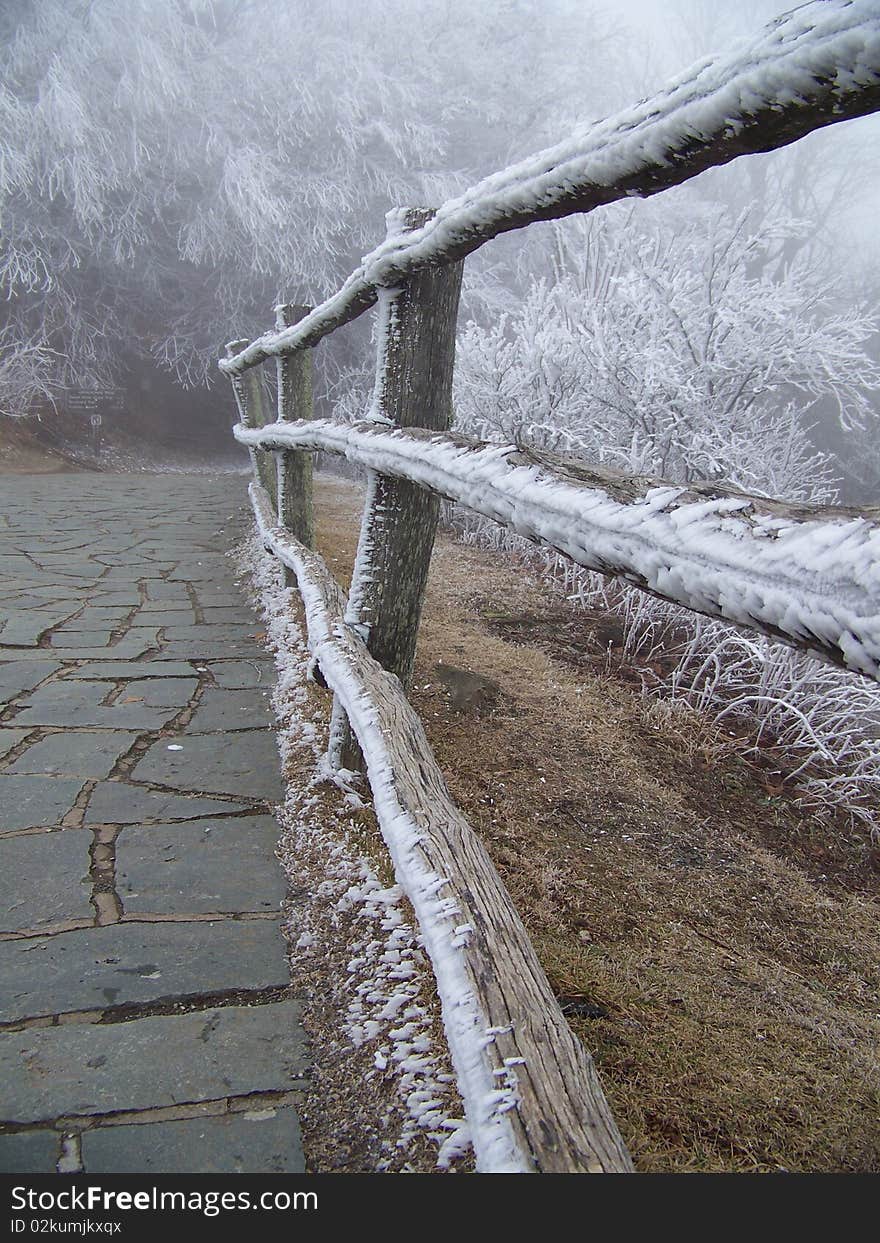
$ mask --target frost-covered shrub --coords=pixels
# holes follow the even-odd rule
[[[646,667],[659,656],[675,659],[671,671],[656,675],[656,664],[650,671],[650,685],[669,698],[710,713],[717,724],[747,723],[752,738],[744,753],[757,753],[768,743],[784,750],[786,780],[797,780],[798,795],[815,806],[844,809],[853,817],[874,827],[880,783],[880,687],[780,644],[653,599],[633,589],[581,572],[572,597],[594,608],[600,603],[624,617],[625,655],[634,666]]]
[[[880,387],[880,370],[864,351],[874,325],[862,310],[836,308],[827,281],[820,285],[795,264],[782,283],[765,276],[761,260],[772,242],[797,226],[790,221],[752,237],[744,215],[733,220],[718,206],[676,215],[675,205],[637,216],[627,207],[556,228],[550,274],[527,281],[523,301],[491,322],[468,322],[460,337],[456,393],[456,425],[480,437],[576,454],[630,472],[659,476],[678,482],[719,479],[761,494],[813,501],[834,500],[833,463],[809,439],[809,409],[819,399],[834,401],[843,428],[866,428],[874,418],[869,395]],[[717,722],[748,721],[756,748],[770,741],[785,748],[799,790],[816,803],[845,807],[855,817],[872,821],[872,804],[880,779],[880,689],[783,646],[663,603],[620,582],[611,582],[551,554],[530,550],[566,594],[590,609],[614,610],[623,620],[625,658],[646,671],[645,685],[714,714]],[[523,551],[529,546],[472,515],[457,515],[464,538]]]
[[[830,499],[829,464],[809,443],[807,411],[818,399],[833,399],[844,427],[860,426],[873,415],[867,391],[880,388],[880,371],[863,350],[874,323],[860,308],[836,308],[826,287],[795,268],[781,284],[761,273],[761,260],[780,234],[798,228],[790,221],[750,236],[745,214],[734,220],[720,207],[686,208],[681,200],[656,206],[649,216],[626,207],[555,226],[550,274],[532,279],[512,310],[488,322],[469,321],[460,337],[456,379],[457,425],[480,436],[581,454],[614,467],[680,482],[723,478],[744,488],[802,499]]]

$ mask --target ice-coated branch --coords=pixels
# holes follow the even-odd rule
[[[642,477],[626,476],[573,459],[414,428],[387,430],[370,423],[348,424],[319,420],[306,423],[273,424],[257,431],[237,426],[234,436],[248,447],[321,449],[386,475],[403,478],[473,510],[600,573],[625,580],[675,604],[756,630],[880,681],[880,510],[861,511],[771,500],[715,484],[676,485]]]
[[[782,147],[823,126],[880,109],[880,8],[876,0],[813,0],[774,20],[755,38],[739,42],[729,53],[697,63],[657,95],[589,127],[580,128],[565,141],[494,174],[440,207],[433,219],[410,235],[389,238],[364,258],[339,291],[292,328],[263,335],[219,367],[230,374],[239,373],[269,357],[312,346],[336,328],[360,315],[377,300],[377,289],[397,285],[418,269],[461,259],[498,234],[536,222],[588,211],[628,196],[644,197],[685,182],[708,168],[748,154]]]

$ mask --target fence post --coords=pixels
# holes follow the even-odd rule
[[[246,428],[251,428],[253,424],[248,404],[248,394],[245,387],[244,378],[241,374],[234,374],[230,376],[231,384],[241,425]],[[227,357],[232,357],[245,348],[249,343],[247,339],[237,339],[227,343],[225,348]],[[256,451],[249,446],[248,453],[250,458],[253,477],[255,481],[260,481],[260,476]]]
[[[267,423],[262,382],[262,370],[260,366],[255,366],[246,371],[242,378],[246,403],[252,427],[261,428]],[[259,480],[271,497],[273,504],[277,504],[277,484],[274,457],[264,449],[257,449],[255,453]]]
[[[423,597],[439,515],[440,498],[411,483],[371,471],[346,619],[360,632],[374,658],[407,687],[412,674]],[[451,423],[455,333],[463,260],[417,272],[399,287],[379,290],[377,375],[370,418],[402,427],[423,427],[445,432]],[[331,731],[331,759],[350,769],[362,766],[357,746],[337,706]],[[388,236],[418,229],[434,215],[433,210],[409,208],[388,213]]]
[[[260,428],[266,424],[264,409],[262,383],[259,368],[253,367],[246,372],[230,377],[242,425],[248,428]],[[270,464],[269,456],[265,451],[258,449],[249,450],[255,480],[259,481],[275,501],[276,495],[276,486],[275,473]],[[250,343],[245,339],[230,342],[226,346],[227,357],[231,357],[246,347]]]
[[[281,450],[276,455],[277,479],[277,510],[279,522],[310,550],[315,547],[313,500],[312,496],[313,453],[299,450]],[[306,349],[277,357],[277,416],[279,422],[313,418],[312,379],[312,350]],[[276,326],[279,331],[300,321],[310,312],[311,307],[283,304],[276,307]],[[287,567],[284,575],[288,586],[294,585],[295,577]]]

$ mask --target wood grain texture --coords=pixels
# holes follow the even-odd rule
[[[262,377],[262,372],[250,371],[241,377],[240,390],[240,399],[246,412],[248,424],[252,429],[261,429],[271,421],[266,416]],[[252,464],[255,468],[255,476],[273,499],[273,503],[277,503],[277,475],[275,458],[272,452],[257,448]]]
[[[407,687],[411,678],[424,594],[439,514],[439,498],[403,479],[378,473],[367,495],[350,598],[349,620],[365,638],[370,653]],[[450,428],[456,327],[463,263],[419,272],[398,289],[384,292],[380,306],[379,341],[373,408],[378,416],[397,427],[418,427],[438,431]],[[405,209],[394,222],[406,232],[422,226],[433,214],[429,209]]]
[[[243,374],[230,373],[229,377],[238,414],[240,426],[248,429],[254,426],[251,422],[247,404]],[[247,345],[247,340],[237,339],[226,344],[226,353],[228,358],[232,358]],[[259,480],[257,449],[248,445],[248,451],[253,479]]]
[[[439,498],[403,479],[374,472],[369,480],[349,601],[348,621],[358,629],[369,650],[382,667],[398,676],[406,688],[411,680],[422,606],[439,515]],[[372,406],[375,417],[394,426],[446,430],[451,423],[455,336],[463,263],[418,272],[399,288],[383,291],[379,308],[376,378]],[[359,749],[337,710],[333,716],[338,725],[331,754],[345,768],[357,771],[363,767]],[[434,214],[431,209],[405,208],[389,216],[389,236],[419,228]]]
[[[397,878],[420,918],[428,903],[433,917],[421,925],[426,946],[435,966],[449,1044],[475,1140],[479,1169],[519,1169],[525,1172],[630,1172],[633,1167],[605,1098],[592,1059],[568,1027],[511,900],[479,839],[452,802],[423,730],[396,677],[383,670],[345,621],[346,599],[321,558],[276,526],[271,502],[257,484],[250,492],[263,541],[296,575],[305,602],[310,646],[329,684],[340,697],[357,733],[376,798],[378,819],[395,863]],[[462,1017],[472,1001],[480,1030],[462,1033]],[[449,984],[459,976],[467,982],[464,991]],[[494,1163],[509,1147],[511,1153],[498,1168]]]
[[[279,521],[309,548],[314,548],[315,538],[313,498],[313,454],[299,450],[288,450],[280,453],[277,464],[277,499]],[[277,358],[277,380],[278,422],[313,418],[312,369],[312,352],[306,349]],[[291,327],[307,316],[311,307],[283,304],[276,307],[276,328]]]

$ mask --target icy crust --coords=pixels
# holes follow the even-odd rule
[[[242,559],[257,589],[279,672],[272,702],[279,722],[278,746],[284,763],[304,751],[312,780],[289,787],[280,817],[292,838],[292,856],[285,861],[295,875],[304,851],[321,857],[323,878],[316,897],[334,925],[340,920],[353,920],[356,931],[348,964],[346,1035],[354,1047],[370,1046],[374,1069],[365,1075],[393,1083],[406,1112],[395,1146],[405,1151],[414,1135],[425,1134],[437,1147],[437,1165],[444,1170],[469,1147],[469,1134],[444,1048],[437,1050],[432,1031],[432,1018],[419,999],[432,974],[418,934],[404,915],[399,887],[384,888],[367,861],[347,841],[344,823],[327,824],[327,805],[317,790],[328,779],[320,732],[309,716],[306,682],[312,658],[289,607],[294,593],[283,586],[279,561],[267,556],[255,537]],[[299,912],[296,954],[302,958],[323,950],[318,937],[327,933],[317,928],[307,909]],[[380,1155],[376,1169],[383,1170],[390,1162]]]
[[[354,1045],[371,1044],[376,1075],[396,1074],[399,1092],[407,1106],[408,1118],[398,1142],[404,1148],[419,1131],[426,1132],[439,1146],[436,1164],[443,1169],[470,1147],[469,1130],[464,1119],[449,1117],[449,1093],[455,1077],[440,1066],[431,1035],[428,1013],[419,1003],[420,987],[428,969],[419,938],[401,914],[401,886],[384,887],[362,859],[357,873],[335,904],[341,912],[354,908],[362,931],[346,969],[353,979],[353,996],[347,1011],[347,1030]]]
[[[296,574],[306,613],[310,647],[326,681],[339,698],[357,736],[365,760],[377,818],[393,862],[397,880],[414,908],[423,942],[433,965],[447,1039],[467,1120],[467,1129],[479,1172],[528,1172],[533,1168],[517,1143],[509,1115],[518,1102],[515,1066],[495,1065],[490,1053],[496,1032],[489,1028],[466,973],[464,955],[468,939],[454,895],[448,894],[449,881],[426,868],[418,847],[422,831],[398,800],[393,770],[373,704],[363,692],[331,627],[322,593],[309,574],[295,543],[276,522],[261,490],[251,484],[250,495],[263,544]]]
[[[220,369],[231,375],[272,356],[316,343],[323,335],[372,306],[379,288],[400,283],[411,270],[442,261],[458,246],[464,254],[507,229],[560,213],[579,196],[591,198],[566,210],[586,210],[631,194],[643,194],[645,177],[662,171],[662,186],[676,185],[703,170],[704,163],[688,158],[716,140],[743,140],[730,156],[767,148],[768,136],[756,133],[752,147],[744,133],[757,117],[773,113],[775,129],[782,114],[809,107],[831,123],[861,92],[880,85],[880,6],[876,0],[813,0],[776,19],[755,38],[739,41],[729,53],[697,62],[656,96],[591,126],[578,128],[567,140],[492,175],[442,205],[430,221],[412,233],[392,235],[365,257],[340,290],[296,325],[281,332],[264,334],[233,357],[219,361]],[[792,133],[769,143],[777,146],[798,136]],[[812,126],[804,119],[804,134]]]
[[[875,679],[880,678],[880,526],[860,517],[797,519],[761,512],[748,498],[734,497],[688,501],[683,487],[657,486],[634,500],[620,500],[602,488],[568,481],[542,465],[526,462],[514,446],[485,444],[431,434],[322,421],[270,425],[256,432],[237,426],[234,436],[244,444],[328,450],[380,473],[406,478],[560,552],[586,568],[622,578],[689,609],[770,633]]]

